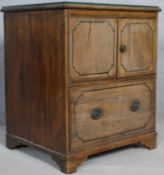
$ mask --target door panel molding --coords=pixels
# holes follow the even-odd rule
[[[138,132],[146,130],[151,126],[153,115],[153,108],[152,110],[153,102],[153,93],[154,89],[152,86],[152,82],[142,82],[138,83],[135,83],[130,85],[124,85],[116,87],[106,87],[98,89],[94,87],[90,89],[80,89],[75,88],[75,90],[71,92],[73,101],[72,102],[72,122],[73,120],[72,132],[73,140],[74,140],[76,144],[89,144],[93,142],[99,141],[103,139],[109,138],[110,139],[118,137],[120,133],[121,135],[123,132],[126,136],[126,134],[130,134],[134,132]],[[143,125],[129,130],[123,131],[121,131],[117,133],[110,134],[110,132],[105,134],[101,136],[98,136],[94,138],[88,138],[82,137],[85,135],[79,133],[80,131],[77,127],[77,117],[79,118],[82,114],[80,113],[82,112],[86,113],[82,109],[77,111],[78,105],[88,103],[89,100],[91,104],[92,102],[96,101],[101,104],[103,103],[103,100],[98,97],[94,100],[94,93],[107,93],[107,91],[116,91],[120,91],[120,89],[124,89],[127,94],[132,90],[135,90],[135,88],[139,90],[137,92],[140,97],[140,93],[141,91],[143,95],[145,91],[147,95],[149,100],[145,102],[150,104],[146,104],[142,100],[143,104],[147,106],[146,109],[143,109],[143,114],[145,114],[145,110],[147,109],[151,115],[147,118]],[[84,124],[80,118],[80,124]],[[120,93],[123,95],[125,93]],[[137,95],[134,95],[134,99],[135,97]],[[129,92],[126,90],[129,89]],[[109,95],[108,99],[111,96]],[[111,100],[108,102],[111,103]],[[128,104],[126,100],[125,103],[127,103]],[[79,115],[81,115],[80,116],[76,116]],[[106,120],[108,119],[107,117]]]
[[[155,72],[156,67],[152,64],[156,61],[156,36],[154,36],[155,28],[153,19],[139,20],[141,19],[125,19],[120,22],[119,29],[119,46],[124,45],[125,42],[128,46],[127,47],[128,50],[124,53],[120,53],[119,51],[118,62],[118,75],[119,77],[126,76],[132,76],[141,74],[146,73],[150,73]],[[136,44],[136,48],[134,48],[135,46]]]
[[[69,67],[70,77],[74,79],[82,79],[96,77],[112,77],[116,76],[116,49],[117,25],[117,21],[113,19],[95,18],[88,18],[76,19],[74,16],[69,19],[70,30],[69,35]],[[79,38],[80,42],[77,42]]]

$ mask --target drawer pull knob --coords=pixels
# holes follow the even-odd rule
[[[126,51],[127,50],[127,46],[125,45],[121,45],[120,48],[120,52],[122,52],[122,53]]]
[[[134,112],[138,111],[140,108],[140,102],[136,100],[135,102],[134,100],[131,106],[131,111]]]
[[[96,120],[101,118],[101,117],[103,114],[103,110],[99,108],[93,108],[91,111],[91,115],[92,119]]]

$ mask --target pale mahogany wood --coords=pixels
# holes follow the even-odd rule
[[[154,128],[154,92],[155,88],[153,79],[150,79],[142,81],[130,81],[127,83],[122,83],[114,84],[110,83],[103,84],[99,86],[91,86],[77,87],[71,88],[72,105],[71,109],[72,123],[72,149],[89,145],[105,140],[110,140],[114,138],[119,138],[119,135],[124,133],[124,135],[128,136],[137,133],[145,132]],[[103,112],[101,118],[96,120],[92,119],[91,112],[95,108],[100,108]],[[132,112],[131,106],[135,100],[140,101],[140,107],[137,112]]]
[[[89,156],[87,155],[91,155],[104,152],[107,151],[118,148],[128,145],[133,144],[140,144],[145,145],[148,149],[152,150],[149,148],[155,149],[156,147],[157,133],[154,131],[143,134],[136,135],[130,136],[126,138],[122,138],[112,142],[102,142],[98,145],[100,146],[95,146],[94,144],[90,145],[89,149],[80,149],[80,151],[79,153],[79,149],[74,149],[71,156],[72,158],[77,159],[83,157],[83,158]],[[151,147],[149,147],[153,145],[155,146]]]
[[[127,7],[121,6],[117,7],[107,6],[95,6],[83,4],[73,4],[68,5],[64,3],[60,7],[55,5],[19,7],[4,8],[5,14],[5,44],[6,90],[6,114],[7,122],[6,145],[9,149],[13,149],[26,145],[32,146],[50,153],[64,173],[72,173],[76,171],[78,167],[88,156],[131,144],[136,143],[143,144],[148,148],[153,150],[156,146],[156,88],[157,34],[157,12],[160,8]],[[100,119],[94,120],[91,117],[91,113],[94,108],[99,108],[102,113]],[[140,104],[138,110],[132,112],[131,107],[134,101],[138,101]],[[120,53],[120,45],[124,43],[127,47],[125,52]]]
[[[157,146],[157,138],[156,134],[153,135],[146,138],[141,139],[140,143],[141,141],[141,144],[145,145],[145,147],[146,147],[150,150],[152,150],[156,148]]]
[[[156,20],[154,19],[122,19],[124,20],[119,20],[119,27],[118,44],[119,50],[122,45],[126,46],[126,50],[123,52],[119,51],[118,54],[118,75],[119,77],[128,76],[133,76],[141,74],[155,73],[156,71],[156,63],[157,51],[156,53],[157,47],[156,49],[157,44],[156,33],[157,29]]]
[[[116,77],[116,66],[117,32],[117,20],[108,18],[87,18],[71,17],[69,20],[69,75],[71,79],[77,79],[103,77]]]
[[[61,170],[63,172],[67,174],[70,174],[76,172],[79,165],[80,165],[85,161],[87,160],[87,156],[85,157],[70,159],[71,160],[63,159],[59,158],[54,155],[52,155],[53,160],[54,159]]]
[[[73,15],[81,17],[86,17],[91,16],[96,17],[100,17],[100,16],[104,18],[105,17],[109,17],[113,18],[111,17],[118,18],[132,18],[139,19],[137,18],[146,19],[150,19],[155,18],[157,17],[157,13],[155,12],[149,12],[133,11],[131,12],[118,10],[114,11],[106,10],[96,11],[98,10],[89,10],[85,9],[85,10],[72,9],[66,10],[68,9],[64,10],[68,12],[68,16],[71,15]]]
[[[73,113],[75,122],[76,132],[80,140],[87,141],[113,135],[116,134],[133,130],[144,127],[148,121],[151,116],[151,104],[150,106],[151,98],[151,92],[147,86],[143,84],[132,86],[128,86],[109,89],[91,90],[84,92],[81,91],[81,95],[75,104],[74,108],[75,112]],[[94,120],[91,116],[91,111],[95,108],[100,108],[103,113],[100,119]],[[141,108],[138,112],[133,112],[130,108],[132,104],[136,99],[141,102]]]
[[[73,81],[78,80],[78,81],[91,79],[102,78],[127,77],[130,76],[142,75],[152,73],[156,73],[157,44],[157,19],[130,19],[132,18],[124,19],[117,19],[108,17],[101,18],[97,16],[92,12],[94,16],[93,17],[91,13],[89,18],[88,16],[82,18],[74,14],[69,17],[68,13],[66,14],[68,19],[67,29],[68,33],[69,55],[69,78]],[[119,51],[122,45],[126,46],[126,50],[123,52]]]

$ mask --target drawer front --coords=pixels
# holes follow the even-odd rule
[[[69,20],[69,75],[70,79],[75,80],[81,80],[100,77],[116,77],[116,55],[117,25],[117,21],[114,19],[102,18],[90,17],[92,18],[87,17],[83,18],[75,17],[70,17]]]
[[[119,35],[118,37],[119,41],[118,46],[119,44],[118,65],[118,77],[121,77],[138,75],[150,73],[154,73],[156,72],[156,68],[157,46],[157,30],[156,19],[123,19],[119,20]]]
[[[72,127],[72,131],[73,147],[80,146],[84,144],[89,144],[96,141],[108,138],[117,137],[119,134],[124,135],[129,134],[134,132],[138,132],[145,131],[153,127],[154,113],[153,91],[153,87],[152,82],[148,83],[140,83],[129,85],[124,85],[120,87],[106,87],[98,89],[96,87],[88,88],[73,88],[71,92],[73,102],[72,107],[71,113],[73,123]]]

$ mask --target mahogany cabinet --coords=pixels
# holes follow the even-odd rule
[[[159,9],[158,7],[99,4],[62,2],[63,3],[56,3],[20,6],[12,6],[3,8],[5,23],[5,52],[6,94],[7,148],[12,149],[27,145],[36,147],[46,151],[52,155],[63,172],[67,173],[71,173],[75,172],[78,166],[91,155],[117,148],[123,146],[136,143],[144,144],[148,148],[153,150],[156,146],[156,128],[155,124],[156,98],[157,30],[157,22]]]

